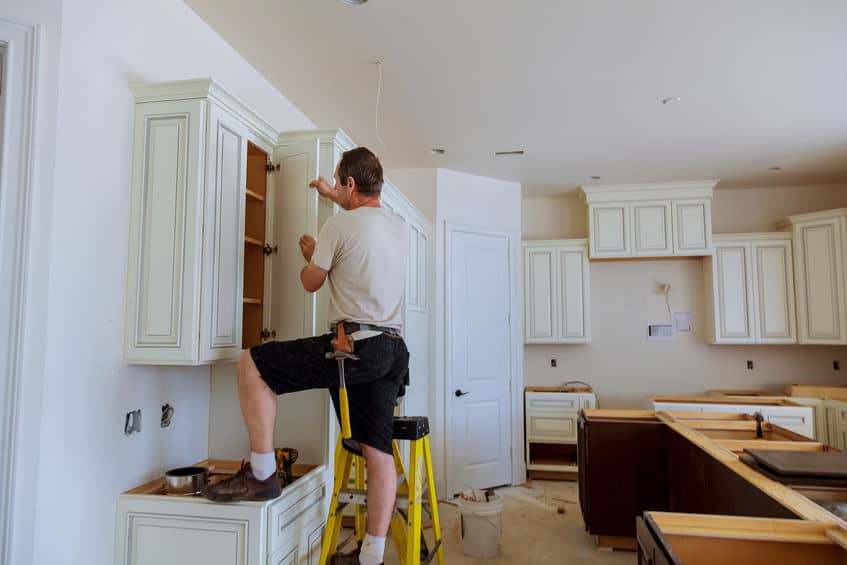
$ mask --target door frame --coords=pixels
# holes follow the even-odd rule
[[[510,312],[509,330],[511,339],[510,356],[510,415],[511,419],[510,476],[511,484],[523,482],[526,472],[522,452],[524,426],[522,394],[523,385],[522,362],[522,345],[519,333],[522,329],[522,314],[518,295],[522,292],[519,279],[517,239],[512,232],[449,222],[445,222],[444,301],[444,334],[443,351],[444,386],[442,390],[445,412],[444,448],[447,495],[459,492],[463,485],[457,484],[454,469],[453,453],[454,445],[452,430],[453,420],[453,405],[452,401],[453,379],[451,364],[453,326],[449,314],[452,302],[450,279],[453,253],[452,238],[455,233],[466,233],[505,238],[508,247]]]
[[[20,404],[23,368],[24,322],[26,303],[25,289],[27,284],[32,192],[35,168],[34,149],[40,28],[0,17],[0,41],[5,47],[5,61],[3,67],[3,127],[0,133],[0,168],[4,173],[0,179],[0,196],[3,200],[0,211],[0,280],[10,284],[1,285],[3,296],[0,302],[0,323],[8,319],[8,325],[0,335],[7,334],[7,339],[0,339],[0,385],[3,391],[0,397],[0,432],[5,450],[0,451],[0,562],[10,562],[15,535],[13,525],[15,508],[13,493],[19,470],[18,458],[22,438]]]

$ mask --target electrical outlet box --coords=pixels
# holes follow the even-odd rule
[[[664,322],[652,322],[648,324],[647,331],[647,337],[649,341],[658,340],[672,340],[674,333],[672,323]]]
[[[840,369],[840,361],[838,360],[834,360],[833,363],[833,370],[839,371]]]
[[[748,370],[753,370],[754,368],[754,363],[752,360],[748,360],[747,359],[746,364]]]
[[[125,435],[130,435],[141,431],[141,409],[138,409],[127,412],[125,419],[124,431]]]
[[[554,358],[550,360],[550,365],[552,368],[556,368],[557,366],[557,359]]]

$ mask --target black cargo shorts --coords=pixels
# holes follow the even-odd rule
[[[345,360],[345,379],[348,393],[352,440],[345,441],[345,449],[361,455],[357,443],[362,443],[392,455],[393,414],[397,399],[401,394],[408,370],[409,353],[403,338],[395,334],[383,333],[376,336],[356,341],[354,351],[360,360]],[[332,334],[288,341],[270,342],[251,348],[250,353],[264,381],[278,395],[305,390],[325,388],[329,390],[337,417],[340,417],[338,395],[339,381],[337,361],[325,357],[326,353],[332,351]]]

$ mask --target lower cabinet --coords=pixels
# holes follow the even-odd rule
[[[318,565],[328,502],[325,480],[325,467],[321,466],[289,485],[277,499],[262,502],[214,503],[199,497],[167,496],[158,491],[140,494],[123,493],[118,499],[116,525],[115,563],[123,565],[183,565],[189,563],[202,563],[206,565]]]
[[[596,396],[592,393],[536,392],[528,390],[525,394],[526,463],[528,471],[559,472],[577,472],[577,420],[580,409],[596,408]]]
[[[823,401],[823,407],[825,415],[826,429],[827,433],[826,442],[831,446],[843,450],[847,450],[847,402],[827,399]]]

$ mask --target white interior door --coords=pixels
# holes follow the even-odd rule
[[[448,230],[447,299],[446,305],[448,393],[450,427],[446,434],[452,469],[452,484],[456,490],[466,486],[481,488],[511,483],[511,421],[510,384],[512,369],[512,351],[510,321],[511,298],[510,241],[508,236],[455,228]]]

